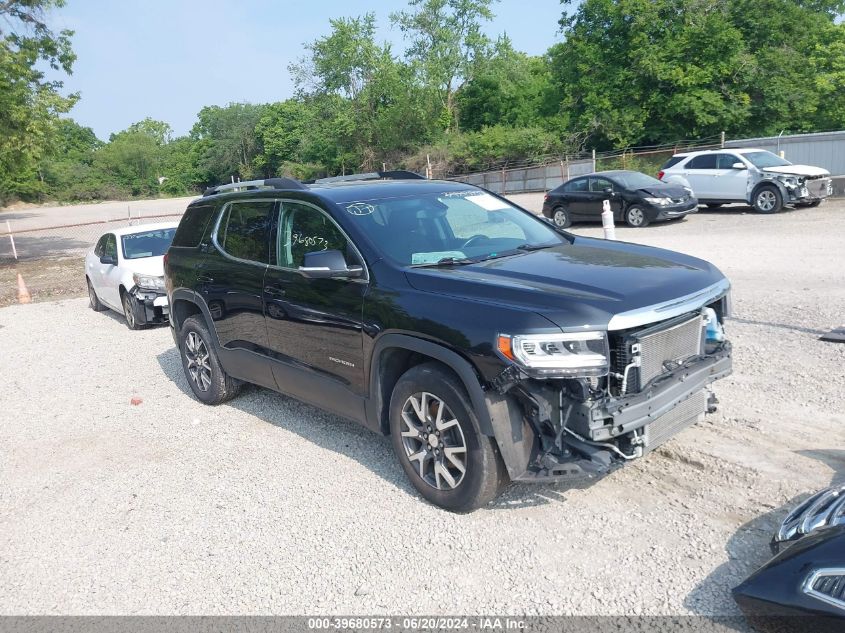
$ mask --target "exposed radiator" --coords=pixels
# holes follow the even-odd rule
[[[651,423],[645,426],[643,438],[646,451],[650,451],[659,446],[688,426],[696,422],[701,414],[705,413],[707,405],[707,391],[702,389]]]
[[[671,369],[673,364],[679,364],[691,357],[702,354],[703,338],[703,323],[701,315],[698,314],[681,322],[664,327],[652,328],[636,334],[634,338],[640,346],[641,364],[639,368],[639,383],[636,389],[641,390],[646,384],[659,375]]]

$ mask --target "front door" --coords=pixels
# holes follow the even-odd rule
[[[120,295],[121,272],[117,264],[104,264],[96,262],[99,267],[100,285],[98,289],[98,295],[102,301],[116,309],[122,310],[122,303]],[[111,233],[107,234],[103,252],[105,257],[111,257],[113,261],[118,262],[118,248],[116,236]]]
[[[621,201],[618,196],[614,197],[613,193],[615,190],[613,183],[606,178],[600,177],[590,177],[589,181],[590,197],[589,201],[585,206],[585,218],[594,221],[601,221],[601,214],[603,210],[603,204],[604,200],[609,200],[611,205],[611,209],[617,219],[621,217]]]
[[[295,397],[318,404],[341,414],[357,417],[356,412],[345,410],[345,406],[356,406],[343,399],[351,393],[364,396],[364,374],[362,328],[363,301],[368,288],[367,279],[314,279],[303,276],[297,269],[303,266],[305,253],[327,250],[339,250],[345,255],[348,265],[365,266],[356,249],[326,212],[311,204],[299,201],[285,201],[280,204],[275,224],[275,247],[271,255],[273,264],[267,271],[263,289],[264,307],[270,352],[279,389]]]

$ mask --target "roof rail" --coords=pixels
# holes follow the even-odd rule
[[[374,180],[394,180],[398,179],[417,180],[425,180],[424,176],[418,173],[406,170],[396,170],[392,171],[385,171],[345,175],[318,179],[312,182],[318,184],[325,184],[343,182]]]
[[[304,184],[297,180],[289,178],[269,178],[269,179],[234,182],[207,188],[203,195],[208,196],[214,195],[228,191],[246,190],[266,188],[277,189],[308,189]]]

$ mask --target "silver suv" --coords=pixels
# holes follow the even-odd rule
[[[758,213],[776,213],[785,205],[814,207],[833,193],[829,171],[821,168],[803,165],[795,165],[771,152],[760,149],[720,149],[676,154],[665,163],[657,177],[668,183],[675,183],[691,188],[700,202],[712,207],[717,207],[727,203],[749,203]]]

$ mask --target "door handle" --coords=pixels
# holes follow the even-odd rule
[[[205,274],[201,274],[197,277],[197,281],[201,283],[213,283],[214,281],[213,277],[210,276]]]
[[[272,286],[268,285],[264,287],[264,293],[271,297],[280,298],[285,296],[286,292],[285,290],[277,286]]]

